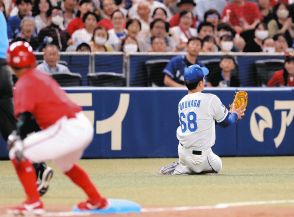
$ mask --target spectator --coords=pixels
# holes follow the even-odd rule
[[[221,57],[221,58],[219,66],[220,66],[220,71],[215,71],[210,73],[207,77],[207,86],[212,87],[239,87],[240,85],[240,81],[235,71],[236,67],[236,63],[234,57],[230,55],[225,55]]]
[[[284,68],[282,70],[276,71],[272,77],[268,82],[267,84],[269,87],[282,86],[294,86],[294,56],[292,55],[287,55],[285,58]]]
[[[183,87],[184,81],[183,75],[184,73],[184,69],[189,66],[194,64],[198,64],[199,66],[198,57],[200,50],[201,52],[202,45],[202,41],[203,40],[198,37],[192,37],[188,40],[187,45],[187,53],[185,56],[181,55],[172,58],[165,68],[163,72],[165,74],[164,78],[164,82],[165,86],[172,87]]]
[[[113,49],[109,43],[107,42],[109,38],[109,35],[105,28],[101,26],[97,26],[99,27],[96,27],[93,33],[93,36],[91,41],[90,42],[91,51],[94,52],[106,52],[113,51]]]
[[[53,44],[47,44],[43,51],[43,62],[37,66],[37,69],[43,72],[45,72],[51,75],[55,73],[69,73],[70,71],[67,66],[58,63],[60,59],[60,55],[59,50],[57,46]]]
[[[54,7],[52,8],[51,19],[51,24],[40,31],[38,35],[38,39],[40,43],[39,48],[39,50],[42,50],[46,45],[49,42],[56,45],[61,51],[65,51],[68,45],[68,40],[69,42],[70,37],[69,33],[67,31],[63,30],[63,15],[62,11],[60,7]],[[47,40],[50,39],[49,41]]]
[[[140,34],[141,28],[142,30],[141,26],[141,22],[137,19],[136,18],[132,19],[128,19],[128,21],[126,23],[126,29],[128,33],[128,36],[130,36],[134,38],[138,41],[140,48],[141,51],[141,47],[142,49],[144,43],[145,43],[144,39],[141,38],[139,32]]]
[[[142,51],[145,52],[149,51],[151,46],[151,38],[156,37],[164,38],[164,39],[166,42],[168,51],[173,51],[175,48],[175,43],[171,37],[169,35],[169,23],[161,19],[156,19],[152,21],[150,25],[150,34],[148,34],[148,37],[144,39],[144,42],[142,47]]]
[[[97,25],[98,19],[97,15],[93,12],[87,12],[83,17],[84,28],[77,30],[73,33],[71,38],[75,47],[79,44],[83,42],[89,43],[91,40],[93,35],[94,29],[95,29]]]
[[[39,45],[38,40],[34,35],[35,31],[35,20],[31,17],[24,17],[21,22],[20,27],[20,33],[17,34],[14,40],[12,40],[12,42],[21,41],[25,41],[29,43],[33,49],[35,51],[36,51]]]
[[[76,51],[76,52],[80,52],[85,53],[83,52],[90,53],[91,52],[91,48],[89,44],[84,42],[83,42],[77,46]]]
[[[32,12],[32,16],[36,17],[35,18],[36,28],[37,34],[43,28],[44,28],[50,24],[50,18],[52,10],[52,6],[50,0],[35,0],[33,5]]]
[[[170,32],[175,43],[177,52],[178,51],[183,51],[186,47],[186,45],[188,41],[191,37],[195,37],[197,34],[196,30],[193,28],[191,28],[191,27],[193,20],[193,16],[192,12],[187,11],[183,11],[179,13],[180,21],[178,26],[171,27]]]
[[[30,0],[16,0],[16,5],[18,9],[18,14],[14,16],[8,18],[8,35],[9,39],[13,39],[15,35],[20,32],[20,24],[22,19],[26,16],[30,16],[30,10],[32,6],[32,1]]]
[[[166,5],[159,1],[155,0],[137,0],[134,5],[130,8],[128,14],[130,18],[138,18],[139,14],[138,13],[138,8],[140,1],[144,1],[147,2],[150,8],[150,14],[152,14],[153,15],[155,10],[159,8],[163,9],[164,12],[165,10],[166,15],[166,19],[169,19],[171,15],[170,12],[166,6]]]
[[[116,51],[118,51],[120,50],[121,42],[127,35],[127,31],[125,28],[125,22],[126,20],[124,14],[118,9],[116,10],[115,10],[111,16],[111,20],[113,27],[113,29],[108,30],[109,37],[108,41]]]
[[[209,9],[211,10],[206,11],[204,15],[204,23],[211,23],[214,27],[214,33],[218,32],[217,31],[217,27],[221,20],[221,17],[218,11],[213,9]]]
[[[275,42],[272,38],[268,37],[269,38],[264,39],[262,44],[262,48],[263,52],[270,53],[275,53],[276,51],[275,46]]]
[[[137,5],[137,16],[131,18],[138,18],[140,20],[142,28],[141,33],[142,37],[146,37],[146,34],[147,36],[150,30],[149,27],[151,20],[151,6],[149,2],[147,1],[140,1]]]
[[[269,35],[269,33],[267,29],[267,25],[266,24],[261,22],[262,23],[257,24],[255,28],[254,35],[254,36],[253,40],[247,42],[244,49],[244,52],[262,52],[262,41],[268,37]]]
[[[284,34],[278,34],[273,37],[273,38],[275,42],[275,48],[276,52],[287,52],[289,49],[288,44],[286,38]]]
[[[262,21],[267,24],[274,18],[274,14],[272,8],[272,6],[270,0],[257,0],[258,4],[262,17]]]
[[[122,41],[121,47],[121,51],[125,52],[126,53],[136,52],[140,52],[138,41],[135,38],[128,36]]]
[[[208,0],[210,1],[204,0],[196,0],[197,5],[198,6],[194,8],[194,14],[197,14],[197,16],[200,22],[207,22],[207,20],[205,20],[205,13],[211,10],[215,11],[219,14],[221,14],[223,10],[226,5],[227,1],[225,0]]]
[[[78,4],[78,1],[76,0],[63,0],[62,11],[63,9],[64,25],[66,29],[68,25],[71,21],[72,20],[76,17],[76,8]]]
[[[195,0],[180,0],[177,4],[177,6],[179,10],[179,12],[174,15],[170,20],[170,26],[173,27],[178,26],[180,23],[181,15],[180,17],[181,12],[186,11],[191,12],[192,16],[192,21],[190,26],[192,27],[196,27],[196,23],[197,21],[196,17],[193,16],[193,10],[196,5],[197,4],[193,1]]]
[[[233,36],[229,35],[224,35],[220,37],[219,48],[220,46],[220,51],[223,52],[232,52],[237,51],[235,47],[234,48]]]
[[[220,41],[222,36],[227,35],[228,35],[232,36],[233,40],[234,48],[232,51],[243,51],[244,48],[246,43],[245,44],[245,40],[238,34],[237,35],[235,31],[229,24],[225,23],[219,23],[217,27],[217,35],[216,39],[219,46],[220,48],[221,46]]]
[[[79,8],[77,13],[77,17],[73,19],[72,20],[68,25],[67,27],[67,31],[71,36],[76,30],[81,29],[84,27],[84,24],[82,19],[84,15],[88,12],[93,12],[94,10],[94,6],[91,0],[80,0],[78,9]]]
[[[292,19],[289,14],[289,8],[286,4],[280,3],[273,8],[275,18],[271,20],[268,24],[269,33],[270,37],[272,37],[277,34],[284,34],[285,36],[289,47],[292,47],[292,43],[294,35],[294,31],[292,28],[293,24]]]
[[[214,37],[210,35],[208,35],[204,37],[203,40],[202,52],[218,52],[218,47],[216,43],[216,41]]]
[[[148,51],[153,52],[166,52],[167,50],[167,44],[165,38],[161,37],[152,37],[151,40],[151,49]]]
[[[103,26],[107,30],[109,30],[113,28],[113,25],[111,21],[111,16],[114,11],[118,9],[114,1],[115,0],[102,0],[101,3],[102,15],[103,19],[100,20],[98,24],[99,26]]]
[[[152,14],[152,18],[153,20],[157,19],[161,19],[165,21],[167,21],[168,17],[167,11],[163,8],[161,7],[157,7],[159,8],[155,8]]]
[[[232,0],[232,3],[228,4],[224,9],[222,14],[223,20],[223,21],[228,23],[233,26],[236,32],[240,33],[246,30],[253,29],[255,28],[256,24],[260,22],[261,18],[261,15],[256,3],[252,2],[248,2],[245,0]]]
[[[201,37],[199,38],[204,39],[204,37],[209,36],[213,36],[214,34],[214,25],[212,23],[206,22],[201,23],[198,27],[197,31],[198,33],[198,37]]]

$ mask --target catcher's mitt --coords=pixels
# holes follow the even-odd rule
[[[248,93],[245,91],[237,91],[234,98],[233,103],[233,104],[236,110],[237,109],[241,107],[242,109],[246,109],[248,102]]]

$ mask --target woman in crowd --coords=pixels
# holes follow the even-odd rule
[[[262,41],[268,37],[269,35],[269,34],[266,23],[261,22],[257,24],[254,31],[254,38],[251,40],[246,42],[246,43],[245,47],[243,51],[246,52],[262,52]]]
[[[108,33],[104,27],[100,26],[99,26],[97,27],[96,27],[93,33],[93,36],[91,41],[90,42],[91,51],[94,52],[109,52],[114,50],[108,42],[109,37]]]
[[[292,44],[294,35],[293,24],[292,19],[289,12],[289,8],[286,4],[282,3],[278,3],[274,8],[274,16],[275,18],[271,20],[268,24],[269,34],[270,37],[272,37],[277,34],[284,34],[286,38],[288,46],[292,48]]]
[[[174,41],[175,42],[177,51],[183,51],[186,47],[186,45],[189,39],[197,35],[196,29],[195,28],[191,28],[191,26],[193,22],[193,16],[192,12],[187,11],[183,11],[179,13],[180,20],[179,25],[171,28],[170,31],[171,34]]]
[[[118,9],[111,14],[111,20],[113,27],[112,29],[108,30],[109,38],[109,42],[116,51],[119,51],[121,45],[121,41],[127,36],[127,31],[125,28],[125,21],[126,23],[125,15]]]
[[[36,30],[38,34],[42,28],[43,29],[49,25],[50,25],[50,19],[52,8],[52,6],[50,0],[35,0],[33,6],[32,10],[32,14],[35,18]]]

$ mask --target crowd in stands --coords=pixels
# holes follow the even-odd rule
[[[47,44],[54,44],[60,51],[99,52],[113,52],[117,51],[128,52],[176,52],[189,51],[190,42],[197,47],[197,56],[199,52],[265,52],[269,53],[282,52],[288,52],[293,50],[294,27],[293,23],[294,9],[294,1],[289,0],[171,0],[33,0],[0,0],[0,8],[6,16],[8,27],[8,35],[11,42],[22,40],[29,42],[35,51],[43,51]],[[175,82],[176,72],[171,71],[171,65],[166,68],[165,84],[169,86],[169,84]],[[184,60],[192,64],[197,62],[196,58],[192,61],[188,54]],[[230,66],[236,64],[231,58],[222,59],[222,62],[233,62]],[[215,80],[208,83],[213,86]]]

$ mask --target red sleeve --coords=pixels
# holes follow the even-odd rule
[[[76,18],[74,19],[68,24],[67,28],[67,32],[71,35],[77,30],[83,28],[83,23],[81,19],[80,18]]]
[[[252,11],[254,15],[255,13],[254,17],[257,19],[262,20],[262,16],[260,11],[258,7],[255,3],[253,3],[254,7],[252,7],[253,11]]]
[[[21,113],[26,112],[34,113],[34,109],[38,98],[36,95],[38,93],[32,84],[31,86],[30,83],[22,83],[21,85],[17,85],[14,91],[14,100],[15,112],[15,116],[18,117]]]
[[[111,20],[107,19],[101,19],[103,20],[99,21],[97,25],[100,26],[104,27],[107,31],[113,28],[113,24],[112,24]]]
[[[171,18],[169,22],[171,28],[172,27],[177,26],[179,23],[179,14],[178,13],[176,14]]]
[[[276,71],[273,75],[271,79],[268,81],[267,86],[272,87],[278,86],[276,85],[278,84],[279,86],[279,74],[278,76],[279,72],[280,71]]]

